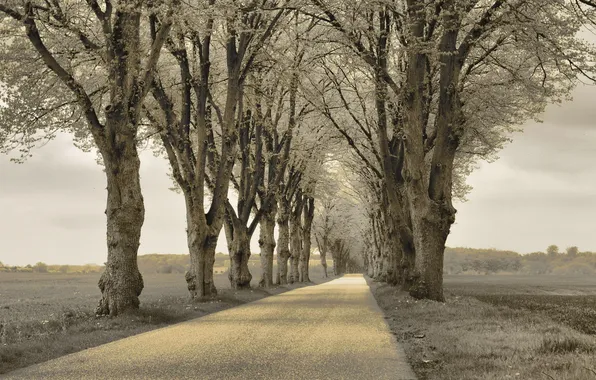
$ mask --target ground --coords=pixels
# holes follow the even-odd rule
[[[226,274],[215,274],[215,282],[220,294],[213,300],[199,303],[190,302],[183,274],[143,274],[145,287],[140,297],[141,308],[138,313],[115,318],[95,317],[94,311],[100,296],[97,285],[99,274],[76,274],[0,273],[0,374],[16,369],[139,333],[198,317],[302,286],[298,284],[264,290],[257,288],[261,273],[255,265],[251,270],[253,277],[252,290],[232,291]],[[317,283],[324,281],[322,271],[313,266],[310,279]]]
[[[371,282],[376,297],[396,337],[403,345],[410,363],[420,379],[458,379],[521,379],[596,380],[596,370],[596,277],[516,276],[496,275],[492,276],[446,276],[445,281],[446,302],[418,301],[386,285]]]
[[[9,373],[5,380],[53,379],[68,380],[152,379],[255,380],[285,379],[304,380],[322,379],[329,380],[364,379],[387,380],[416,380],[403,352],[392,335],[376,302],[362,274],[352,274],[318,285],[303,287],[171,326],[140,334]]]
[[[521,276],[490,275],[486,276],[445,276],[446,302],[417,301],[391,287],[370,281],[377,299],[397,339],[403,344],[411,364],[420,379],[519,379],[596,380],[596,277]],[[197,317],[286,290],[280,287],[267,292],[256,289],[240,292],[231,292],[226,275],[216,275],[216,284],[221,291],[218,299],[205,303],[189,303],[183,276],[179,274],[145,274],[145,288],[141,297],[141,311],[134,315],[111,318],[96,318],[92,313],[99,298],[97,286],[98,275],[80,275],[1,273],[0,279],[0,373],[173,323]],[[259,279],[258,268],[252,268],[254,287]],[[312,278],[317,282],[323,279],[315,267]]]

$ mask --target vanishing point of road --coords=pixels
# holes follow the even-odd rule
[[[365,279],[360,275],[349,275],[320,285],[304,287],[192,320],[123,339],[6,374],[8,379],[200,379],[250,380],[257,379],[416,379],[402,350],[391,333]]]

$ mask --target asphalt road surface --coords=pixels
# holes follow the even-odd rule
[[[416,379],[402,350],[394,339],[364,278],[358,275],[350,275],[319,285],[301,288],[196,319],[120,340],[6,374],[7,379],[244,379]]]

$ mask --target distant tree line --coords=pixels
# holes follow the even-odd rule
[[[567,247],[563,252],[555,245],[550,245],[544,252],[540,251],[524,254],[513,251],[479,248],[446,247],[445,252],[444,273],[449,275],[464,274],[486,274],[511,273],[537,275],[551,274],[558,275],[583,275],[596,274],[596,252],[580,251],[577,246]],[[138,262],[139,270],[143,273],[174,273],[183,274],[189,269],[190,259],[188,254],[148,254],[138,256]],[[0,272],[41,273],[81,274],[94,273],[100,273],[104,270],[104,266],[94,264],[76,265],[51,265],[41,262],[32,265],[20,266],[5,265],[0,260]],[[342,246],[334,248],[334,261],[331,261],[335,274],[352,273],[358,273],[363,271],[363,265],[348,254],[347,247]],[[216,253],[214,267],[216,273],[223,273],[229,269],[229,255],[222,253]],[[254,266],[260,261],[259,255],[252,255],[250,260]]]
[[[74,265],[49,265],[43,262],[38,262],[34,265],[28,264],[24,266],[17,266],[7,265],[1,262],[0,263],[0,272],[29,273],[50,273],[73,274],[102,273],[105,267],[96,264]]]
[[[482,274],[513,273],[539,275],[547,274],[568,275],[581,275],[596,274],[596,252],[582,252],[575,246],[569,247],[562,253],[556,245],[551,245],[544,252],[540,251],[522,255],[516,252],[491,249],[457,248],[446,248],[445,255],[444,270],[445,274]]]
[[[177,274],[183,274],[190,269],[190,256],[187,254],[148,254],[138,256],[138,265],[140,272],[145,274],[154,273],[168,274],[172,273]],[[32,265],[18,266],[5,265],[0,260],[0,272],[29,273],[90,274],[104,272],[105,266],[96,264],[74,265],[51,265],[41,262]],[[361,266],[351,258],[347,258],[342,256],[338,256],[341,261],[338,271],[342,273],[361,272],[362,270]],[[214,270],[215,274],[219,274],[226,273],[229,268],[229,254],[217,253],[215,257]],[[260,261],[259,255],[252,255],[249,261],[249,266],[258,266]]]

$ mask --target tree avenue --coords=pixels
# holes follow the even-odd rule
[[[10,0],[0,3],[0,143],[2,151],[22,150],[22,161],[39,141],[52,138],[58,131],[72,133],[78,146],[99,151],[107,179],[107,263],[98,286],[103,294],[96,313],[114,315],[138,307],[143,281],[137,266],[137,253],[144,216],[144,205],[139,178],[139,143],[150,139],[170,165],[170,175],[185,200],[190,270],[184,275],[191,297],[200,301],[216,294],[213,276],[217,238],[225,231],[230,257],[229,281],[232,289],[250,288],[252,277],[248,265],[252,237],[258,230],[262,274],[257,284],[262,287],[309,281],[309,263],[315,245],[326,274],[329,253],[333,260],[333,274],[364,270],[372,277],[404,288],[416,297],[443,301],[443,260],[445,242],[455,218],[454,199],[463,199],[470,189],[464,181],[479,160],[494,160],[515,129],[527,119],[537,119],[548,103],[564,101],[580,77],[592,79],[594,47],[577,36],[583,26],[593,22],[596,4],[587,0],[426,0],[337,1],[319,0],[250,1],[198,0],[119,1],[115,0]]]

